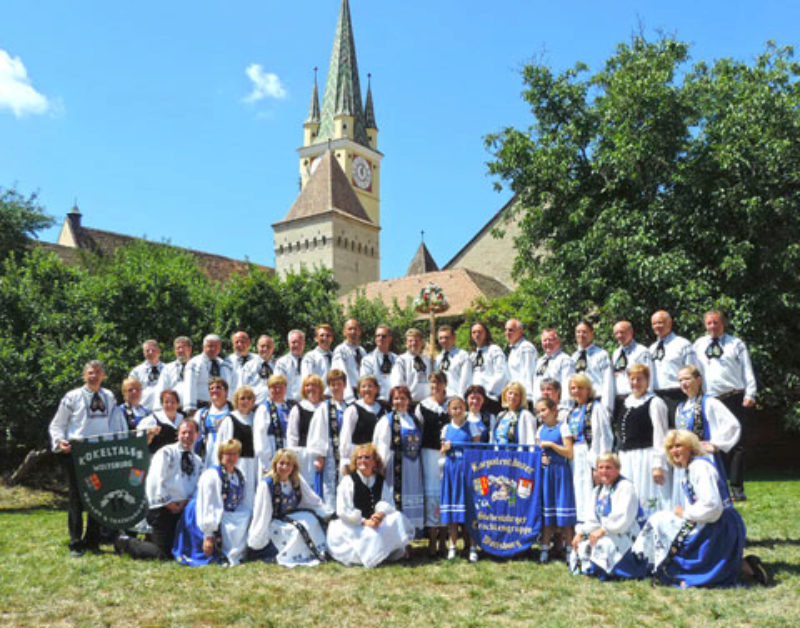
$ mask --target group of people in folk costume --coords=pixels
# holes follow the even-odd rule
[[[408,555],[410,541],[428,532],[428,553],[454,559],[466,515],[462,444],[476,442],[542,447],[542,563],[562,552],[575,572],[610,577],[641,577],[647,573],[684,586],[735,584],[741,570],[764,582],[769,577],[756,556],[741,562],[745,526],[731,505],[723,456],[741,449],[741,419],[755,400],[755,382],[745,344],[724,332],[724,317],[717,310],[705,314],[706,335],[692,344],[672,333],[670,315],[660,310],[651,319],[658,340],[648,350],[636,344],[630,324],[622,320],[613,327],[619,346],[612,356],[595,345],[593,325],[585,321],[576,326],[577,351],[565,355],[556,329],[541,332],[542,356],[514,318],[505,325],[506,349],[494,344],[486,324],[476,323],[470,328],[471,353],[457,347],[452,327],[440,326],[437,336],[441,351],[434,361],[425,352],[421,331],[406,331],[406,353],[393,354],[391,329],[378,326],[373,352],[361,347],[358,321],[345,322],[345,341],[333,348],[334,330],[324,323],[315,329],[316,348],[305,353],[305,334],[298,329],[288,333],[289,352],[276,360],[271,336],[258,337],[256,354],[249,353],[250,337],[242,330],[233,335],[234,354],[220,358],[221,339],[214,334],[204,337],[202,353],[193,357],[190,338],[175,339],[175,362],[162,364],[158,343],[149,339],[142,345],[145,359],[123,383],[122,405],[103,386],[103,365],[90,361],[84,370],[85,386],[66,394],[49,428],[54,449],[66,460],[70,485],[69,525],[71,550],[76,554],[98,547],[98,529],[90,516],[83,536],[81,508],[69,459],[70,439],[129,429],[146,430],[153,455],[147,479],[147,537],[120,535],[115,548],[140,558],[173,557],[189,565],[262,559],[285,565],[312,565],[331,557],[344,563],[371,566]],[[744,499],[742,456],[727,456],[734,499]],[[716,551],[722,525],[728,555],[680,558],[686,553]],[[478,561],[478,549],[464,532],[464,550],[470,561]],[[707,574],[687,573],[701,563],[710,566]],[[726,560],[725,570],[713,561]]]

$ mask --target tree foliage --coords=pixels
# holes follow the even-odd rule
[[[213,332],[222,336],[224,351],[231,351],[230,336],[238,329],[246,330],[254,339],[263,332],[274,336],[279,354],[285,350],[287,331],[298,327],[310,337],[316,324],[324,321],[334,325],[338,344],[345,313],[336,296],[337,290],[331,271],[301,272],[282,279],[255,266],[224,284],[213,282],[197,267],[194,256],[173,247],[137,241],[104,258],[84,252],[80,266],[67,266],[54,255],[38,248],[9,254],[0,264],[0,378],[5,384],[0,390],[0,453],[11,454],[28,447],[44,444],[48,425],[64,392],[80,384],[82,367],[89,359],[100,358],[107,367],[106,385],[120,398],[121,381],[142,358],[141,342],[152,337],[164,347],[164,361],[172,359],[172,340],[180,334],[191,337],[197,352],[205,334]],[[365,340],[369,341],[379,320],[403,331],[413,320],[413,311],[360,301],[346,313],[362,319]]]
[[[26,249],[28,239],[34,237],[38,231],[52,225],[53,220],[38,203],[36,194],[32,194],[26,198],[13,189],[5,189],[0,186],[0,261],[4,260],[12,251],[22,252]]]
[[[728,311],[730,329],[747,340],[756,364],[763,402],[789,407],[790,422],[800,423],[798,384],[800,361],[797,352],[785,350],[796,339],[800,312],[800,67],[793,59],[793,50],[770,45],[752,64],[730,59],[688,67],[689,45],[668,39],[649,41],[639,36],[619,46],[602,70],[592,75],[583,63],[558,75],[543,65],[528,65],[523,69],[524,95],[534,117],[528,129],[509,128],[486,138],[494,157],[488,169],[516,193],[522,230],[516,242],[515,271],[534,323],[572,325],[585,316],[597,321],[605,333],[618,318],[630,319],[638,329],[649,329],[649,315],[658,308],[668,308],[686,335],[700,334],[703,311],[714,306]]]

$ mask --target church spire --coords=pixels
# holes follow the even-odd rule
[[[314,83],[310,107],[308,116],[305,123],[320,123],[320,112],[318,91],[317,82],[317,66],[314,69]]]
[[[375,118],[372,93],[371,90],[371,74],[368,74],[368,86],[366,98],[366,102],[364,112],[365,127],[368,129],[377,129]]]
[[[351,117],[353,121],[352,137],[357,142],[365,146],[371,145],[366,131],[353,33],[348,0],[342,0],[336,29],[323,99],[321,115],[321,122],[318,137],[320,141],[326,139],[335,139],[335,118],[342,115]]]

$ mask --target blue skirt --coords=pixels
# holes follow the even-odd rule
[[[215,552],[210,556],[206,556],[203,552],[204,535],[197,525],[196,520],[196,497],[187,504],[177,526],[172,551],[173,556],[181,564],[195,567],[220,562]]]
[[[664,569],[656,570],[659,579],[669,584],[684,587],[724,587],[736,585],[739,581],[746,530],[745,525],[739,513],[732,507],[727,507],[720,518],[714,523],[704,525],[698,533],[689,536],[677,553],[668,563]]]
[[[465,471],[463,454],[458,456],[448,456],[445,461],[441,493],[440,508],[442,524],[459,523],[464,523],[466,514],[465,497]]]
[[[542,499],[543,525],[559,527],[574,526],[577,521],[573,481],[571,469],[567,459],[550,455],[550,465],[542,465]]]

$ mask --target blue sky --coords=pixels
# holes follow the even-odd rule
[[[320,67],[319,86],[323,89],[340,0],[310,0],[306,2],[185,0],[124,2],[85,0],[5,0],[0,11],[0,186],[34,193],[59,223],[77,198],[86,225],[273,265],[271,224],[284,216],[298,193],[299,178],[296,148],[302,144],[302,124],[308,111],[314,66]],[[662,30],[692,44],[692,61],[732,57],[751,61],[771,38],[781,45],[797,45],[800,3],[794,1],[544,2],[537,0],[404,0],[350,0],[362,87],[371,72],[382,164],[382,278],[403,275],[425,229],[425,241],[439,265],[446,263],[509,198],[509,192],[494,192],[485,164],[489,157],[481,138],[508,125],[525,126],[532,120],[520,97],[520,65],[535,58],[560,71],[582,60],[595,70],[641,26],[650,38]],[[43,240],[56,240],[58,227],[40,233]]]

